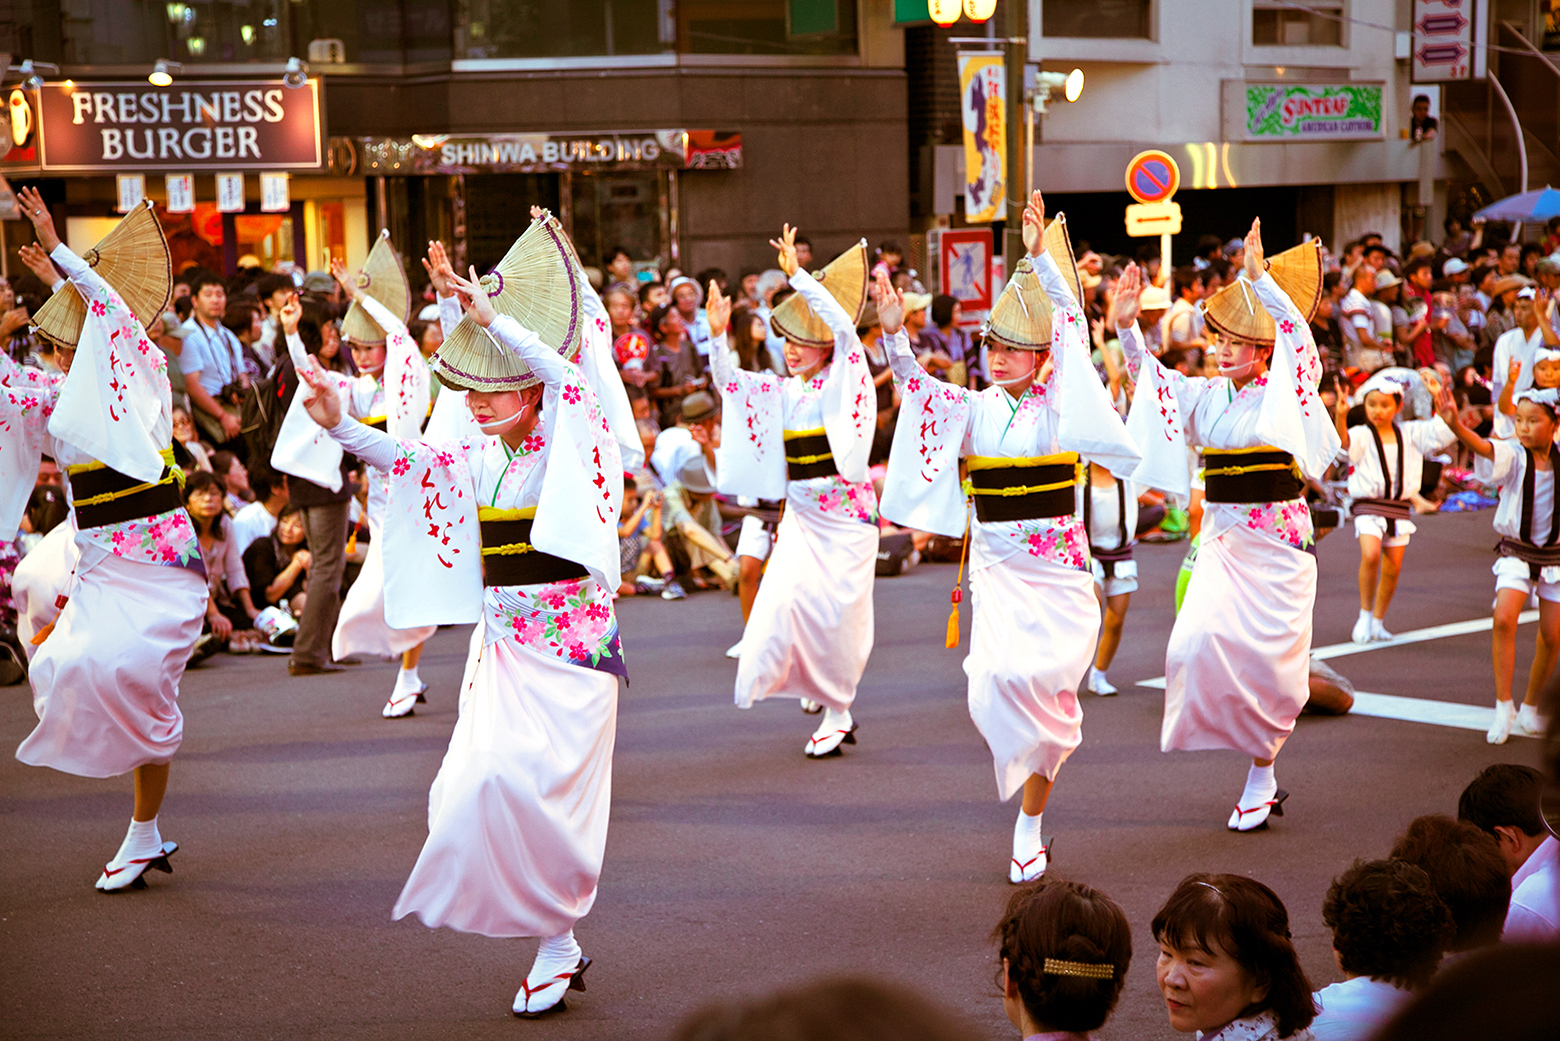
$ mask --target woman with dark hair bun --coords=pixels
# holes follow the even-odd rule
[[[1239,875],[1198,873],[1184,878],[1152,921],[1152,932],[1160,946],[1156,974],[1172,1028],[1182,1033],[1198,1032],[1199,1041],[1315,1041],[1309,1028],[1316,1015],[1311,986],[1292,943],[1287,910],[1274,892],[1260,882]]]
[[[1130,926],[1121,907],[1109,897],[1083,884],[1058,879],[1041,881],[1014,894],[991,937],[999,944],[1000,968],[997,979],[1009,1020],[1021,1030],[1026,1041],[1074,1041],[1101,1027],[1114,1008],[1123,988],[1132,953]]]
[[[1401,860],[1358,862],[1332,883],[1322,906],[1323,920],[1332,931],[1334,955],[1347,980],[1328,986],[1315,995],[1319,1011],[1311,1029],[1318,1041],[1367,1041],[1412,999],[1414,993],[1428,984],[1456,931],[1451,913],[1435,891],[1431,878],[1423,869]]]

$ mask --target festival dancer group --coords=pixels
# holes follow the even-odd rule
[[[1314,244],[1265,260],[1258,221],[1247,235],[1244,272],[1209,304],[1220,376],[1201,380],[1165,368],[1145,350],[1136,322],[1142,274],[1130,264],[1118,285],[1114,314],[1137,390],[1125,424],[1094,371],[1063,217],[1048,222],[1038,191],[1023,214],[1026,251],[985,324],[990,388],[975,392],[927,377],[910,352],[902,296],[882,274],[871,287],[863,243],[813,275],[799,265],[792,227],[772,241],[794,293],[775,308],[771,325],[786,338],[787,377],[740,370],[725,341],[731,302],[710,286],[711,361],[724,409],[715,480],[722,493],[785,503],[767,570],[743,637],[735,704],[790,697],[823,717],[802,750],[809,759],[833,759],[859,740],[854,698],[873,646],[873,581],[880,507],[866,472],[877,406],[856,323],[873,295],[901,404],[880,510],[897,525],[966,540],[973,613],[967,672],[969,714],[991,750],[999,800],[1021,795],[1006,875],[1014,884],[1040,878],[1049,864],[1040,817],[1063,764],[1081,741],[1080,688],[1112,694],[1105,677],[1134,580],[1129,502],[1141,486],[1186,493],[1191,449],[1202,449],[1207,493],[1200,552],[1168,648],[1162,750],[1227,749],[1252,760],[1226,827],[1248,833],[1284,811],[1272,766],[1305,702],[1317,568],[1301,477],[1319,477],[1339,451],[1339,431],[1316,391],[1321,365],[1307,326],[1321,278]],[[439,624],[474,623],[451,744],[429,794],[428,836],[392,913],[487,936],[542,938],[511,1008],[524,1018],[560,1011],[591,965],[572,932],[595,902],[608,824],[619,678],[628,675],[612,597],[620,582],[616,533],[623,474],[641,463],[631,410],[610,358],[606,315],[557,220],[535,209],[532,224],[493,274],[456,274],[438,243],[425,260],[448,337],[426,368],[406,333],[404,303],[379,275],[341,279],[359,317],[349,338],[364,375],[349,381],[323,371],[297,340],[295,306],[282,322],[302,382],[272,459],[283,469],[329,485],[344,451],[368,465],[372,556],[341,615],[335,650],[405,656],[383,716],[405,716],[423,694],[415,651]],[[162,357],[119,292],[60,242],[41,198],[27,188],[17,196],[41,243],[86,305],[78,343],[60,343],[64,379],[0,365],[0,529],[18,524],[18,488],[46,451],[69,469],[76,560],[65,554],[57,618],[41,632],[30,675],[40,724],[16,752],[24,762],[100,778],[135,772],[135,807],[128,835],[96,883],[105,892],[143,885],[146,869],[172,870],[157,815],[182,730],[177,688],[206,607],[201,557],[170,463],[170,391]],[[1390,552],[1407,536],[1397,503],[1419,452],[1456,434],[1495,461],[1511,561],[1500,595],[1537,588],[1546,605],[1541,640],[1560,625],[1560,547],[1553,490],[1553,406],[1519,394],[1515,428],[1526,455],[1482,441],[1455,423],[1394,434],[1370,412],[1382,479],[1359,531]],[[445,388],[429,420],[429,366]],[[1367,432],[1346,432],[1359,459]],[[1539,511],[1534,474],[1550,493]],[[1392,467],[1381,430],[1397,439]],[[30,619],[50,609],[21,603]]]

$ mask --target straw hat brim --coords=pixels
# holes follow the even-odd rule
[[[1045,229],[1042,236],[1042,246],[1052,257],[1061,271],[1074,296],[1074,302],[1081,306],[1083,297],[1081,280],[1072,249],[1064,212],[1058,212]]]
[[[866,303],[869,272],[866,240],[862,239],[813,275],[858,325]],[[822,348],[833,346],[834,336],[828,325],[818,317],[800,293],[793,293],[773,309],[771,316],[771,326],[788,340],[803,346]]]
[[[410,291],[404,268],[389,239],[388,229],[382,231],[357,278],[357,283],[362,290],[400,318],[404,326],[410,314]],[[341,333],[344,340],[360,343],[379,343],[385,341],[387,333],[358,302],[354,301],[343,319]]]
[[[1205,305],[1206,324],[1221,335],[1265,346],[1273,346],[1276,331],[1274,323],[1250,286],[1237,279],[1214,295]],[[1319,304],[1322,288],[1322,263],[1319,239],[1313,239],[1269,258],[1267,271],[1308,322],[1313,317]]]
[[[165,235],[149,201],[128,213],[95,247],[86,252],[83,259],[117,291],[144,329],[156,328],[170,297],[172,280],[171,260]],[[77,291],[61,291],[53,294],[32,319],[39,332],[55,343],[72,349],[78,343],[86,314],[86,303]]]
[[[495,269],[480,280],[499,314],[510,316],[571,362],[578,356],[584,315],[579,281],[575,278],[573,249],[557,220],[546,212],[521,235]],[[523,390],[540,382],[519,357],[499,344],[468,315],[453,329],[433,357],[431,366],[443,385],[456,389],[495,392]]]
[[[1050,350],[1052,344],[1053,310],[1051,302],[1041,287],[1028,256],[1020,260],[1012,277],[994,305],[982,331],[987,341],[1009,349],[1036,351]]]

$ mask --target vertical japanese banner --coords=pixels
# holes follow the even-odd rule
[[[1002,55],[987,53],[958,54],[960,97],[965,157],[965,213],[967,222],[990,222],[1004,218],[1006,170],[1006,94],[1005,69]]]
[[[145,178],[143,174],[120,174],[116,176],[117,198],[117,211],[126,214],[141,204],[145,196]]]
[[[290,208],[289,175],[284,173],[264,173],[260,174],[261,186],[261,212],[285,212]]]
[[[217,210],[226,214],[230,212],[236,213],[241,212],[245,209],[244,186],[244,175],[240,173],[218,173],[216,179]]]
[[[195,205],[193,185],[193,174],[171,174],[166,176],[167,210],[171,213],[192,213]]]

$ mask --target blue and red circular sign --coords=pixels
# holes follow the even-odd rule
[[[1178,165],[1170,155],[1160,150],[1148,150],[1138,154],[1129,162],[1126,172],[1126,189],[1140,203],[1146,204],[1168,201],[1179,188],[1180,175]]]

